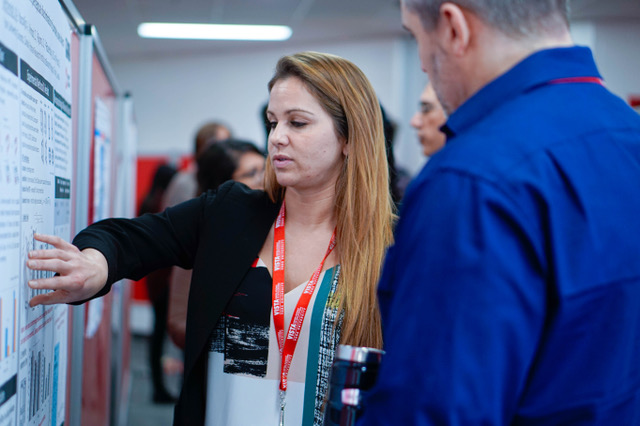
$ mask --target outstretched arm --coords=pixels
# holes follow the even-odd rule
[[[99,292],[106,284],[108,273],[107,261],[103,254],[97,250],[89,248],[81,251],[73,245],[56,236],[41,234],[34,234],[34,239],[51,245],[55,248],[50,249],[36,250],[29,252],[27,266],[34,270],[54,271],[57,276],[28,281],[28,285],[34,289],[52,290],[52,292],[37,295],[29,301],[30,306],[45,305],[74,302],[91,298]]]

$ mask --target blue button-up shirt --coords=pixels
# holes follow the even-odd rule
[[[640,116],[600,84],[585,82],[561,83],[559,79],[599,76],[590,51],[582,46],[538,51],[477,92],[451,115],[445,127],[449,139],[444,149],[433,157],[408,189],[394,245],[389,251],[379,288],[386,352],[376,386],[369,396],[362,424],[390,425],[563,424],[640,425]]]

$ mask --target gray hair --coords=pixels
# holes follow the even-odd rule
[[[569,0],[403,0],[405,7],[412,12],[418,14],[425,29],[432,30],[436,26],[439,16],[439,11],[442,4],[447,2],[455,4],[471,11],[488,24],[506,34],[514,36],[525,36],[538,33],[547,28],[551,24],[561,22],[568,27],[569,19]]]

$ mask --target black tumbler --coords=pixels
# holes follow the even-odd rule
[[[334,359],[329,386],[329,392],[324,421],[324,426],[350,426],[354,425],[361,412],[361,404],[366,392],[372,388],[377,378],[378,370],[384,351],[377,349],[365,347],[356,347],[345,345],[339,345]]]

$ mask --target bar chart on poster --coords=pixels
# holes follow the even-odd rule
[[[29,300],[38,293],[27,286],[28,280],[52,276],[51,272],[36,272],[25,267],[28,251],[47,246],[33,239],[34,232],[56,235],[68,241],[71,237],[71,193],[73,173],[72,122],[72,88],[70,46],[71,28],[68,19],[58,1],[18,0],[2,0],[0,29],[0,425],[59,425],[64,423],[65,409],[65,382],[67,363],[68,306],[29,307]]]

